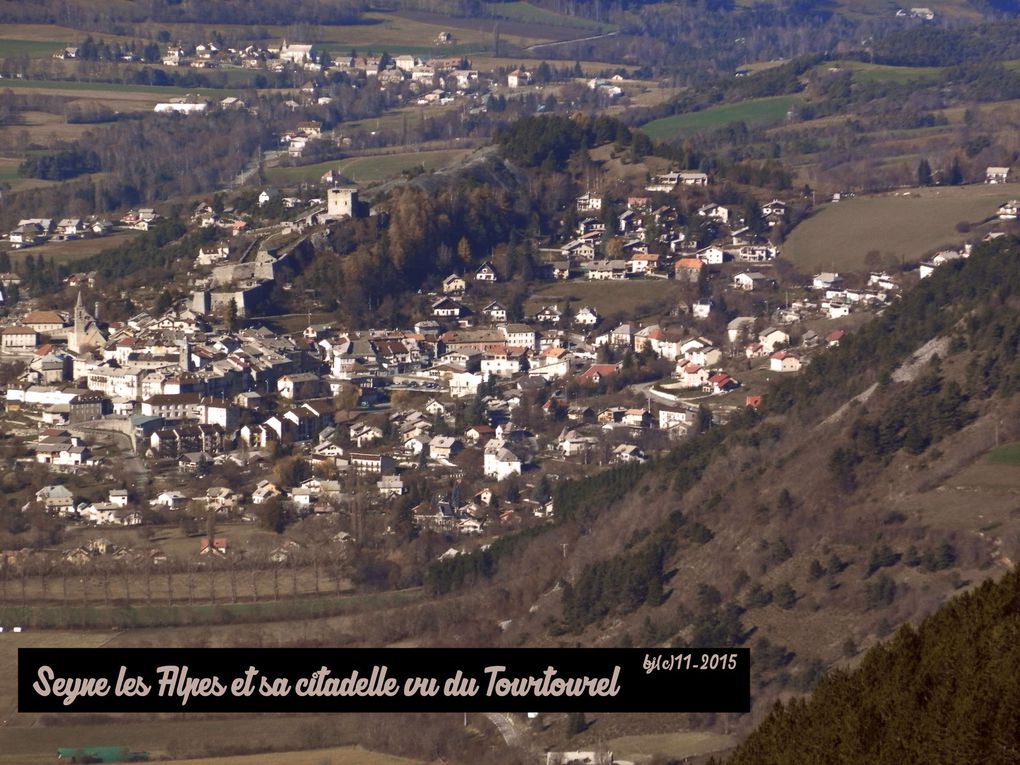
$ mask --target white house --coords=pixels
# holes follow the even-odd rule
[[[1004,203],[998,209],[998,217],[1002,220],[1015,220],[1018,216],[1018,211],[1020,211],[1020,201],[1015,199]]]
[[[480,281],[494,283],[498,281],[498,275],[491,263],[485,261],[475,273],[475,280]]]
[[[160,494],[153,500],[151,504],[172,509],[180,508],[187,504],[190,498],[177,491],[172,490],[165,491]]]
[[[461,398],[475,395],[480,385],[487,380],[487,376],[473,372],[454,372],[449,379],[449,387],[450,395],[455,398]]]
[[[779,249],[768,243],[762,243],[758,244],[746,244],[739,247],[736,254],[736,258],[739,262],[752,263],[763,263],[775,260],[779,253]]]
[[[74,495],[71,491],[61,484],[45,486],[35,493],[36,501],[41,502],[47,511],[56,513],[60,515],[74,514]]]
[[[730,218],[730,210],[722,205],[714,204],[707,204],[698,209],[698,216],[718,221],[728,225]]]
[[[694,363],[704,367],[713,367],[720,363],[722,359],[722,354],[721,350],[712,346],[704,346],[704,347],[693,349],[688,353],[688,359]]]
[[[448,297],[444,297],[436,301],[432,304],[432,315],[436,317],[447,317],[458,318],[465,312],[465,308],[458,302]]]
[[[801,366],[800,358],[790,353],[781,351],[771,354],[770,359],[770,370],[776,372],[795,372],[800,370]]]
[[[530,84],[532,77],[531,73],[525,70],[519,69],[509,72],[507,79],[508,88],[518,88]]]
[[[500,438],[494,438],[487,443],[484,450],[483,465],[483,471],[486,476],[501,480],[513,474],[521,474],[523,465],[522,459],[511,449],[507,446],[507,442]]]
[[[838,273],[826,272],[822,272],[812,277],[812,286],[814,289],[823,290],[837,289],[841,287],[843,282],[842,278]]]
[[[847,317],[851,312],[851,306],[849,302],[835,301],[830,301],[826,307],[828,318],[833,319]]]
[[[659,255],[654,253],[636,253],[629,259],[628,263],[632,274],[643,274],[655,271],[658,265],[659,259]]]
[[[710,371],[695,363],[682,361],[677,363],[677,373],[681,386],[685,388],[701,388],[706,384],[710,376]]]
[[[719,246],[712,245],[696,253],[698,258],[707,265],[720,265],[724,263],[728,256],[727,252]]]
[[[694,318],[705,319],[709,316],[713,307],[713,300],[706,298],[696,301],[692,306],[692,314]]]
[[[533,377],[541,377],[548,380],[564,377],[570,372],[573,355],[564,348],[545,348],[534,361],[530,364],[529,375]]]
[[[627,261],[620,259],[614,259],[612,260],[593,260],[590,265],[588,271],[587,276],[589,280],[626,280],[631,270]]]
[[[481,362],[481,372],[483,376],[491,376],[505,378],[510,378],[525,370],[526,366],[523,353],[495,353],[487,355]]]
[[[733,287],[747,291],[752,291],[756,289],[761,289],[768,286],[768,279],[762,274],[758,272],[742,272],[733,277]]]
[[[991,184],[999,184],[1008,182],[1010,170],[1010,167],[1003,167],[989,166],[986,170],[985,182]]]
[[[597,324],[599,320],[599,317],[595,309],[588,306],[584,306],[574,315],[574,323],[581,326],[593,326]]]
[[[659,410],[659,416],[658,423],[661,430],[669,432],[671,436],[679,437],[686,434],[687,430],[694,420],[694,416],[690,410],[671,410],[663,408]]]
[[[450,436],[434,436],[429,442],[429,456],[434,459],[441,459],[448,460],[457,454],[462,449],[462,443],[458,438]]]
[[[535,316],[536,320],[543,323],[547,323],[556,324],[560,322],[562,316],[562,312],[558,306],[554,304],[543,307]]]
[[[457,274],[451,274],[442,281],[442,289],[444,294],[451,295],[459,295],[464,293],[467,288],[467,283],[464,278]]]
[[[276,484],[265,480],[258,482],[255,489],[252,491],[251,498],[253,504],[261,504],[271,498],[281,496],[282,492]]]
[[[511,347],[526,348],[532,350],[538,349],[538,332],[528,325],[515,323],[516,324],[508,324],[500,327],[500,331],[506,339],[507,346]]]
[[[782,330],[772,327],[768,327],[759,334],[758,338],[763,347],[765,353],[770,355],[776,351],[779,346],[788,346],[790,342],[790,338],[789,334]]]
[[[488,316],[491,322],[496,323],[501,323],[507,320],[507,308],[495,300],[486,305],[483,309],[483,313]]]

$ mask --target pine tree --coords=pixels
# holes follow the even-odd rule
[[[465,236],[460,238],[457,247],[457,254],[458,258],[462,264],[467,265],[471,263],[472,259],[472,255],[470,243]]]
[[[947,183],[950,185],[961,185],[964,181],[963,173],[958,155],[954,157],[947,175]]]
[[[930,186],[932,183],[932,173],[930,165],[927,159],[921,159],[917,168],[917,182],[919,186]]]

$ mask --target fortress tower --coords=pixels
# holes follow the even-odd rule
[[[327,192],[327,217],[337,219],[347,217],[357,217],[359,203],[358,198],[358,189],[351,187],[340,187],[338,188],[330,188]]]

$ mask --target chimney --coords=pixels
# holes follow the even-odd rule
[[[100,304],[97,300],[94,305],[94,311],[93,318],[98,322],[100,315]]]

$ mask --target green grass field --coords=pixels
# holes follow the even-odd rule
[[[0,58],[5,58],[15,56],[27,55],[32,58],[45,58],[50,56],[55,52],[71,45],[68,41],[38,40],[31,40],[0,38]]]
[[[11,260],[18,267],[27,255],[38,255],[57,264],[67,265],[117,247],[138,236],[142,232],[134,231],[125,231],[97,238],[48,243],[10,253]]]
[[[616,755],[630,760],[660,754],[665,755],[669,758],[686,758],[704,755],[728,749],[736,745],[737,737],[708,732],[680,732],[664,734],[634,735],[611,739],[607,742],[608,748]]]
[[[784,244],[783,255],[804,272],[820,270],[851,271],[864,270],[866,253],[877,249],[884,261],[891,258],[913,261],[939,247],[957,245],[975,235],[956,232],[956,223],[965,221],[974,225],[993,215],[1001,203],[1017,193],[1008,186],[973,185],[969,186],[915,189],[906,196],[895,194],[859,197],[821,206],[818,212],[795,229]]]
[[[986,458],[988,463],[999,465],[1020,466],[1020,442],[1001,446],[991,451]]]
[[[368,51],[446,56],[491,50],[493,42],[491,24],[459,23],[459,19],[449,19],[436,15],[418,13],[413,16],[387,11],[372,11],[364,15],[362,24],[316,27],[315,34],[317,43],[327,50],[346,52],[353,49],[361,53]],[[511,44],[521,46],[556,39],[557,35],[548,32],[545,24],[533,23],[524,30],[506,31],[501,38]],[[437,45],[436,40],[441,32],[450,32],[455,40],[453,45]],[[270,27],[270,34],[286,37],[289,30],[283,27]]]
[[[616,27],[611,24],[599,24],[593,20],[575,17],[570,17],[555,13],[519,0],[511,2],[500,3],[488,2],[484,4],[487,10],[492,14],[501,18],[530,23],[536,23],[562,27],[576,27],[580,29],[596,31],[613,31]]]
[[[62,724],[54,726],[6,727],[1,736],[0,765],[24,765],[31,762],[56,762],[55,749],[59,747],[80,746],[127,746],[133,751],[147,751],[155,759],[179,754],[191,758],[217,751],[268,751],[300,748],[308,736],[308,732],[318,721],[327,726],[334,737],[352,744],[357,740],[356,718],[336,714],[327,720],[324,716],[280,716],[232,717],[228,721],[204,719],[162,719],[153,721],[128,718],[113,719],[102,724]],[[292,760],[280,759],[280,763]]]
[[[743,121],[749,124],[764,124],[782,121],[791,107],[800,101],[797,96],[777,96],[710,108],[700,111],[681,114],[648,122],[641,127],[652,139],[667,140],[721,127],[733,122]]]
[[[227,89],[197,88],[186,88],[171,86],[155,86],[132,84],[77,81],[61,81],[8,79],[3,81],[3,88],[22,89],[32,89],[48,91],[70,91],[75,95],[86,95],[90,93],[121,93],[140,94],[161,97],[192,94],[204,97],[219,99],[231,95],[239,95],[239,91]]]
[[[426,57],[468,56],[474,54],[484,54],[491,51],[491,45],[483,42],[457,44],[441,47],[409,43],[389,43],[377,40],[375,42],[360,44],[355,44],[348,42],[330,42],[324,43],[319,47],[333,54],[346,53],[351,50],[380,53],[384,51],[392,55],[405,54]]]
[[[21,160],[10,158],[0,158],[0,182],[9,182],[17,180],[20,176],[18,174],[18,170]]]
[[[302,182],[318,182],[321,176],[330,169],[334,169],[356,182],[377,182],[398,176],[405,171],[424,166],[426,171],[441,169],[450,166],[469,154],[469,149],[418,152],[351,158],[297,167],[280,167],[267,170],[266,174],[269,181],[280,185],[294,184]]]
[[[562,309],[568,298],[575,312],[584,306],[592,306],[602,317],[609,317],[615,314],[623,314],[632,319],[638,319],[657,316],[673,307],[684,285],[674,280],[638,279],[614,282],[600,281],[587,281],[581,278],[564,283],[560,282],[546,285],[538,289],[525,303],[525,312],[529,314],[540,310],[545,306],[556,302]]]
[[[207,758],[167,761],[163,765],[323,765],[327,762],[331,765],[414,765],[417,761],[348,746],[314,750],[281,752],[252,755]]]
[[[819,65],[818,70],[825,71],[835,67],[852,72],[854,81],[863,83],[870,82],[907,82],[927,77],[934,77],[942,72],[944,68],[936,67],[906,67],[881,65],[855,61],[834,61]]]
[[[339,598],[331,594],[318,597],[295,598],[231,604],[221,603],[214,605],[138,605],[128,608],[72,605],[45,607],[0,606],[0,623],[30,625],[43,629],[60,629],[70,626],[94,629],[142,628],[268,622],[326,618],[412,604],[421,600],[421,590],[400,590],[381,593],[345,595]],[[269,585],[267,577],[262,576],[265,585]]]

